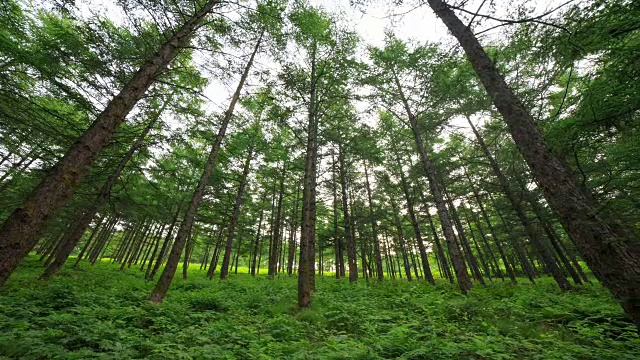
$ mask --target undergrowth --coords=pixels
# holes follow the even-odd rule
[[[542,278],[535,286],[524,281],[515,286],[497,280],[485,287],[477,286],[466,297],[444,281],[432,286],[419,282],[394,282],[349,284],[348,280],[319,278],[311,309],[299,311],[296,306],[296,279],[286,277],[270,280],[263,276],[236,275],[225,281],[205,279],[204,272],[192,269],[186,281],[177,275],[168,297],[162,305],[150,304],[148,297],[154,284],[146,281],[136,268],[121,273],[111,264],[85,265],[80,271],[66,270],[48,282],[36,280],[42,269],[40,263],[30,257],[0,292],[0,357],[32,359],[132,359],[139,358],[162,359],[640,359],[640,340],[634,325],[626,319],[620,307],[600,285],[589,285],[564,294],[549,280]]]

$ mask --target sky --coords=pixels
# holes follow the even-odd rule
[[[362,38],[362,51],[366,45],[384,46],[385,32],[392,31],[398,38],[418,43],[437,42],[446,44],[447,48],[457,45],[454,38],[447,32],[446,28],[426,4],[416,7],[416,1],[406,0],[405,5],[397,6],[386,0],[370,0],[366,6],[352,6],[349,0],[309,0],[313,5],[324,8],[327,12],[336,14],[342,26],[355,31]],[[532,9],[534,14],[540,14],[567,2],[566,0],[496,0],[492,1],[476,0],[468,0],[464,8],[475,12],[482,3],[482,14],[490,13],[494,17],[514,19],[519,16],[515,13],[518,4],[525,4]],[[211,81],[204,94],[210,101],[206,106],[209,113],[224,111],[238,81],[226,79],[226,85],[211,76]],[[83,14],[88,15],[92,12],[98,12],[108,16],[118,24],[123,18],[123,11],[114,4],[116,0],[77,0]],[[495,25],[497,22],[490,20],[482,20],[477,18],[473,25],[476,31]],[[274,62],[263,57],[258,57],[256,67],[278,68]],[[501,30],[494,30],[480,39],[485,43],[499,36]],[[178,121],[167,119],[172,128],[180,126]],[[456,126],[466,127],[466,122],[459,120]],[[356,104],[360,111],[365,108],[365,104]],[[468,17],[459,13],[462,18]],[[495,6],[489,6],[493,2]]]
[[[327,12],[336,14],[342,26],[355,31],[362,39],[362,51],[367,44],[380,47],[384,46],[385,33],[391,31],[398,38],[421,44],[426,42],[446,44],[447,49],[457,45],[456,41],[448,32],[446,28],[426,4],[415,8],[410,4],[402,6],[390,5],[391,1],[383,0],[371,0],[367,6],[362,8],[352,7],[349,0],[309,0],[313,5],[324,8]],[[527,3],[530,8],[534,9],[533,14],[541,14],[565,2],[560,0],[497,0],[493,1],[469,0],[464,8],[476,12],[480,4],[485,4],[480,13],[484,14],[491,13],[493,17],[513,19],[518,18],[515,4]],[[207,109],[209,113],[220,113],[226,108],[238,79],[226,79],[225,84],[216,80],[213,73],[210,84],[204,92],[208,99]],[[109,17],[117,23],[122,22],[124,14],[120,8],[114,5],[115,0],[81,0],[77,1],[84,15],[97,12]],[[473,29],[477,31],[496,25],[496,21],[475,19]],[[257,59],[257,67],[278,68],[274,62],[263,56]],[[468,126],[464,119],[453,119],[449,125],[463,132]],[[486,43],[494,39],[499,39],[500,30],[496,30],[481,37],[481,42]],[[165,119],[172,128],[182,127],[178,119]],[[466,23],[469,16],[458,13]],[[196,62],[208,60],[204,54],[200,60],[196,58]],[[488,4],[493,2],[497,3],[493,9]],[[415,3],[415,0],[407,0],[406,3]],[[358,103],[357,108],[361,110],[363,105]],[[482,119],[475,118],[476,121],[482,122]]]

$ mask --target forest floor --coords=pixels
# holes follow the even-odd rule
[[[626,320],[621,309],[601,285],[589,285],[564,294],[548,279],[541,279],[534,286],[523,279],[517,287],[495,280],[485,287],[476,286],[467,297],[461,294],[453,287],[441,279],[435,287],[420,282],[386,281],[380,284],[361,281],[353,285],[345,280],[318,278],[311,309],[300,311],[296,308],[296,279],[286,277],[269,281],[264,275],[253,278],[245,274],[232,275],[227,281],[205,279],[204,273],[194,267],[186,281],[177,275],[168,297],[162,305],[152,304],[147,300],[154,283],[145,281],[136,267],[120,273],[115,265],[104,262],[91,267],[85,263],[80,271],[66,270],[48,282],[37,280],[42,265],[31,256],[0,292],[0,358],[48,359],[130,359],[139,358],[164,359],[543,359],[640,359],[640,338],[633,324]]]

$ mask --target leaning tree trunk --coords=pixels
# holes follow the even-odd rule
[[[570,169],[554,155],[536,125],[533,118],[522,102],[509,87],[473,33],[442,0],[427,0],[431,7],[458,40],[497,109],[502,115],[517,146],[531,169],[537,183],[542,189],[552,209],[556,212],[590,268],[595,272],[616,298],[620,300],[624,309],[636,323],[640,325],[640,247],[632,231],[626,231],[619,224],[603,219],[588,193],[575,183]]]
[[[248,152],[247,157],[244,164],[243,171],[238,191],[236,197],[231,220],[229,224],[229,232],[225,246],[225,250],[221,267],[220,274],[220,279],[226,279],[228,275],[233,242],[242,204],[244,197],[244,191],[246,187],[250,168],[251,161],[253,157],[253,148],[250,148]]]
[[[156,259],[152,269],[150,273],[145,275],[145,280],[153,280],[162,263],[168,247],[173,235],[173,231],[178,221],[179,213],[180,213],[182,204],[178,204],[178,205],[170,226],[168,230],[159,253]]]
[[[452,200],[445,190],[445,198],[449,205],[450,213],[451,213],[454,224],[458,231],[458,238],[466,255],[472,274],[482,285],[485,285],[485,282],[483,278],[477,261],[471,249],[455,206],[454,205]]]
[[[542,258],[545,265],[550,271],[554,279],[562,290],[571,290],[571,286],[560,269],[558,267],[549,248],[545,243],[539,226],[528,218],[522,203],[506,177],[502,172],[497,162],[489,150],[481,135],[475,127],[469,117],[466,118],[485,156],[489,162],[498,180],[503,192],[508,199],[517,215],[534,247]],[[525,266],[528,262],[522,262]],[[521,248],[516,250],[522,252]],[[519,246],[516,242],[516,246]]]
[[[205,168],[195,189],[177,234],[166,265],[151,295],[151,301],[157,303],[162,302],[168,290],[176,271],[181,254],[194,221],[196,213],[204,195],[205,189],[209,183],[213,169],[217,161],[217,157],[226,133],[227,127],[232,117],[235,106],[240,98],[240,94],[248,76],[261,43],[263,34],[261,33],[256,43],[252,53],[243,71],[241,78],[222,121],[217,135],[208,157]]]
[[[179,28],[172,32],[172,36],[161,46],[152,58],[147,60],[120,92],[110,101],[91,126],[72,146],[26,199],[21,207],[17,209],[9,216],[0,229],[0,286],[6,281],[21,259],[29,253],[44,230],[48,222],[71,198],[75,189],[81,182],[94,160],[111,139],[115,131],[138,101],[143,97],[147,90],[175,57],[181,49],[187,45],[194,32],[206,16],[220,1],[210,0]]]
[[[483,203],[480,198],[480,196],[469,175],[465,168],[465,174],[468,181],[477,204],[481,212],[483,218],[487,224],[490,232],[495,243],[504,265],[506,271],[510,278],[511,282],[517,283],[516,275],[506,255],[501,243],[496,234],[496,232],[485,208]]]
[[[397,163],[400,175],[400,182],[407,204],[407,208],[414,232],[420,255],[422,269],[425,280],[434,285],[435,283],[429,264],[425,246],[422,237],[422,232],[415,211],[413,195],[410,192],[409,185],[398,157],[396,155],[396,163]]]
[[[422,202],[423,202],[423,210],[426,215],[428,221],[430,226],[435,244],[436,245],[437,257],[447,279],[448,279],[450,283],[453,283],[454,279],[450,269],[448,260],[445,254],[443,245],[441,243],[434,223],[425,199],[422,189],[419,189]]]
[[[70,228],[62,239],[62,246],[56,255],[56,259],[46,268],[45,272],[41,275],[41,279],[47,279],[56,274],[66,261],[73,250],[81,240],[82,236],[94,217],[102,208],[107,201],[112,189],[125,167],[132,158],[135,153],[143,146],[145,138],[153,128],[163,112],[165,105],[155,114],[153,114],[151,120],[119,163],[113,173],[107,179],[93,203],[80,217],[75,220]]]
[[[417,125],[417,119],[411,110],[398,78],[394,72],[394,80],[400,95],[401,99],[410,122],[412,132],[413,132],[424,173],[428,180],[430,192],[433,197],[446,241],[459,288],[465,294],[471,289],[472,284],[466,269],[466,265],[456,240],[451,220],[443,194],[441,185],[437,178],[435,170],[428,153],[425,147]]]

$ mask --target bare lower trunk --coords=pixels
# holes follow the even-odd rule
[[[281,224],[282,210],[284,191],[284,182],[286,175],[286,163],[285,163],[282,170],[278,195],[275,220],[273,231],[273,240],[269,260],[268,275],[271,279],[277,274],[280,254],[282,246],[281,231]]]
[[[261,209],[259,217],[258,227],[255,238],[252,258],[251,265],[250,274],[255,277],[256,271],[256,265],[260,239],[261,235],[262,226],[262,222],[264,213],[264,209]],[[265,194],[266,196],[266,191]]]
[[[235,106],[240,97],[240,94],[248,76],[255,57],[259,49],[262,39],[262,34],[261,34],[245,67],[239,83],[232,98],[221,124],[217,135],[208,157],[205,168],[194,191],[183,220],[179,229],[165,267],[156,286],[152,292],[151,297],[151,301],[155,303],[162,302],[168,290],[176,271],[181,253],[184,249],[185,243],[194,221],[196,213],[204,195],[205,189],[208,185],[214,168],[217,161],[217,157],[226,133],[227,127],[232,117]]]
[[[373,239],[375,259],[376,263],[376,273],[378,280],[382,281],[384,278],[384,274],[382,262],[382,258],[381,254],[379,241],[378,237],[377,226],[373,204],[370,184],[368,174],[367,162],[365,160],[364,164],[365,176],[365,180],[369,210],[370,223],[371,223]]]
[[[342,244],[342,238],[339,234],[338,193],[337,195],[337,191],[338,184],[337,175],[338,172],[337,165],[333,150],[332,153],[332,185],[333,203],[332,201],[333,209],[333,225],[334,231],[333,235],[334,239],[335,267],[336,265],[335,276],[337,280],[344,276],[344,258],[342,252],[343,245]]]
[[[289,246],[288,250],[287,269],[287,274],[291,275],[293,274],[295,254],[296,248],[296,242],[298,223],[299,215],[298,211],[299,195],[299,186],[296,182],[296,189],[294,201],[293,211],[291,215],[291,224]]]
[[[224,227],[220,226],[220,228],[217,235],[217,238],[213,254],[211,260],[209,268],[207,272],[207,277],[211,280],[217,267],[221,247],[223,240],[223,235]]]
[[[465,295],[473,286],[466,270],[466,265],[456,240],[455,235],[448,210],[444,198],[441,185],[438,179],[430,157],[427,151],[418,128],[417,119],[411,110],[397,75],[393,73],[394,79],[404,107],[410,122],[410,126],[416,142],[418,153],[420,157],[424,175],[428,180],[430,192],[434,200],[445,238],[447,242],[449,252],[459,288]]]
[[[313,44],[312,50],[310,55],[311,59],[311,87],[308,114],[307,140],[303,186],[302,227],[301,232],[298,283],[298,304],[300,308],[308,307],[311,302],[311,292],[315,286],[315,233],[316,211],[317,157],[318,146],[317,141],[318,123],[317,125],[316,92],[317,79],[316,68],[316,49],[317,45]]]
[[[47,279],[56,274],[61,267],[66,261],[73,250],[81,240],[82,236],[96,214],[101,210],[108,199],[112,189],[127,164],[132,158],[135,153],[143,146],[144,140],[149,133],[164,110],[164,105],[157,113],[153,115],[151,120],[119,163],[114,171],[103,185],[98,195],[91,206],[85,210],[82,216],[75,220],[63,239],[63,246],[56,256],[56,260],[46,269],[40,278]]]
[[[532,222],[527,215],[522,203],[506,177],[502,172],[497,162],[491,154],[482,137],[473,124],[468,116],[467,119],[485,156],[489,162],[498,180],[503,192],[506,196],[525,230],[532,244],[541,257],[546,266],[561,289],[566,290],[571,289],[571,286],[564,276],[554,260],[553,255],[542,237],[540,226],[536,223]],[[521,248],[516,250],[522,252]],[[524,262],[525,267],[528,262]]]
[[[232,217],[229,226],[229,231],[225,247],[220,273],[220,278],[225,279],[228,277],[229,265],[234,237],[244,196],[244,192],[247,182],[251,162],[253,155],[253,148],[250,148],[244,164],[243,171],[238,191],[236,197]]]
[[[152,280],[155,276],[157,272],[162,264],[165,255],[172,238],[174,229],[178,221],[179,214],[181,209],[181,203],[177,207],[176,212],[172,220],[171,225],[163,242],[162,246],[151,271],[148,275],[144,276],[146,280]]]
[[[542,136],[530,113],[506,83],[472,32],[442,0],[428,0],[431,7],[458,40],[481,81],[498,110],[502,115],[517,146],[531,169],[537,183],[543,190],[546,199],[557,214],[589,266],[618,299],[625,310],[638,325],[640,322],[640,241],[616,223],[602,218],[588,193],[575,183],[570,169],[555,156]]]
[[[396,227],[398,239],[398,247],[402,255],[404,268],[406,276],[408,281],[412,281],[411,271],[410,266],[406,244],[403,233],[402,222],[399,216],[399,210],[397,205],[394,199],[392,197],[391,202],[395,225]]]
[[[502,260],[505,267],[505,270],[509,276],[512,283],[517,283],[516,275],[509,261],[506,256],[505,252],[500,241],[497,236],[495,230],[482,201],[478,192],[473,184],[471,179],[465,170],[466,175],[470,185],[475,199],[480,209],[482,216],[486,223],[492,236]]]
[[[115,131],[138,101],[142,98],[151,85],[183,47],[187,45],[196,28],[219,1],[210,0],[181,27],[175,30],[167,42],[162,45],[151,59],[147,60],[133,77],[118,94],[110,101],[91,126],[72,146],[63,157],[52,169],[27,198],[21,207],[15,210],[4,223],[0,229],[0,285],[4,284],[21,259],[30,252],[49,220],[71,199],[75,189],[81,182],[94,160],[111,139]]]
[[[344,227],[346,238],[346,243],[349,274],[350,283],[358,280],[358,272],[357,265],[358,263],[356,251],[356,242],[352,230],[351,218],[348,203],[346,172],[344,155],[342,147],[339,146],[338,160],[339,168],[339,174],[341,186],[342,204]],[[366,261],[367,260],[363,260],[363,268]],[[365,254],[363,250],[361,254]]]
[[[423,275],[424,273],[424,279],[433,285],[435,282],[429,264],[425,246],[422,237],[422,232],[415,212],[413,195],[410,192],[409,185],[400,163],[399,158],[396,157],[396,162],[398,166],[400,174],[401,184],[407,204],[407,208],[411,222],[413,227],[417,245],[419,250]]]

